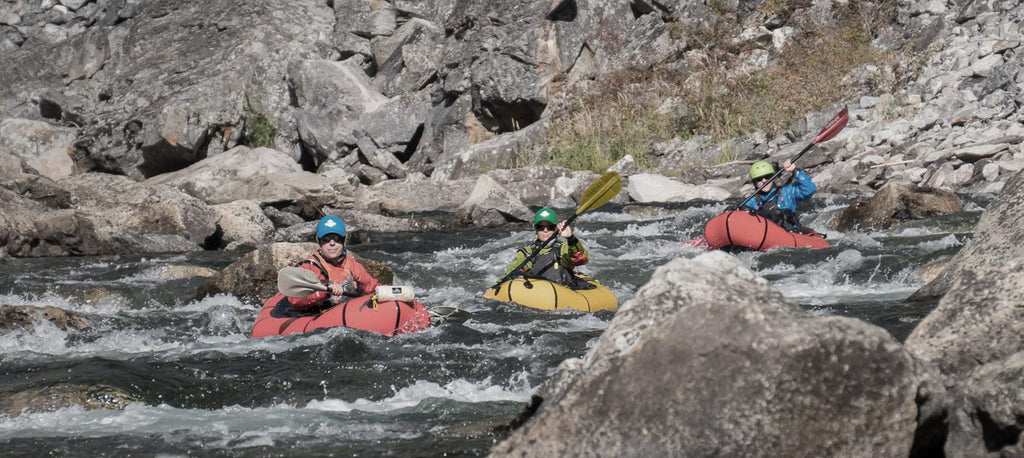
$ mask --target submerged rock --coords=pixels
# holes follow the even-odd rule
[[[104,385],[62,385],[58,386],[31,389],[14,393],[0,397],[0,414],[5,414],[12,418],[26,412],[36,412],[55,411],[65,407],[81,406],[87,409],[102,409],[123,410],[128,404],[139,401],[136,397],[120,389]]]
[[[79,316],[55,306],[2,305],[0,306],[0,331],[16,329],[32,329],[35,323],[44,318],[63,330],[73,329],[78,330],[88,329],[89,325],[87,321]]]

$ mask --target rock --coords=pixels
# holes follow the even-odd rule
[[[593,172],[585,171],[575,171],[559,167],[541,166],[535,167],[496,170],[488,173],[491,178],[500,185],[515,195],[519,201],[528,206],[572,207],[578,204],[583,193],[599,176]]]
[[[264,213],[256,202],[249,200],[239,200],[210,207],[218,214],[217,224],[220,231],[220,242],[223,248],[230,250],[249,247],[250,248],[256,247],[270,241],[274,232],[274,225]]]
[[[487,175],[480,175],[472,192],[464,202],[456,211],[455,220],[458,224],[489,227],[502,225],[511,222],[532,222],[533,213],[510,192]]]
[[[914,293],[908,300],[916,301],[940,299],[937,306],[913,331],[906,341],[906,347],[916,357],[935,365],[946,375],[960,379],[978,366],[1005,358],[1024,349],[1020,336],[1024,331],[1024,288],[1024,253],[1019,242],[1024,236],[1024,208],[1020,204],[1024,199],[1024,173],[1018,173],[1009,181],[1004,189],[984,211],[971,241],[950,260],[949,265],[939,276]]]
[[[53,125],[49,123],[24,119],[0,119],[0,146],[9,148],[25,160],[26,165],[37,171],[39,175],[54,180],[59,180],[69,176],[73,173],[75,164],[70,155],[73,143],[77,138],[77,130],[70,128]]]
[[[13,393],[0,399],[0,413],[12,418],[26,412],[53,412],[63,408],[81,406],[90,410],[99,408],[115,410],[123,410],[128,404],[139,401],[138,398],[118,388],[104,385],[58,385],[41,388],[34,388]]]
[[[872,229],[884,229],[897,226],[907,221],[934,217],[963,211],[963,202],[952,192],[910,185],[890,184],[882,188],[870,200],[854,202],[835,218],[830,225],[831,229],[847,231],[859,228],[863,230]]]
[[[1024,444],[1019,433],[1021,427],[1019,419],[1024,417],[1024,390],[1020,389],[1019,381],[1024,377],[1024,352],[1019,352],[999,361],[983,365],[972,371],[964,384],[962,403],[955,411],[956,416],[952,420],[953,428],[945,448],[947,456],[982,456],[992,451],[997,451],[1004,456],[1024,453]]]
[[[689,260],[679,258],[657,269],[650,282],[641,288],[634,299],[624,304],[580,365],[566,363],[537,394],[544,399],[535,415],[492,450],[492,456],[908,456],[914,439],[918,413],[915,398],[927,379],[907,352],[884,330],[854,319],[814,316],[785,301],[781,293],[730,255],[717,251]]]
[[[70,329],[81,330],[89,328],[88,322],[83,318],[75,314],[54,306],[41,306],[9,305],[0,305],[0,331],[7,331],[15,329],[31,330],[35,322],[44,319],[49,321],[59,328],[66,331]]]
[[[387,212],[453,211],[465,201],[465,197],[470,194],[477,180],[473,179],[464,179],[436,182],[418,173],[414,173],[401,180],[389,180],[381,182],[367,188],[367,192],[371,195],[370,199],[379,201],[381,210]]]
[[[693,200],[700,200],[721,201],[731,197],[729,192],[713,186],[695,186],[677,181],[661,175],[653,174],[636,174],[631,176],[627,188],[628,195],[632,201],[641,203],[654,202],[685,202]]]

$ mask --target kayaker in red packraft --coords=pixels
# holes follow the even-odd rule
[[[336,216],[324,216],[317,225],[316,238],[320,248],[297,266],[315,272],[321,280],[327,280],[328,291],[318,291],[305,297],[287,299],[293,308],[299,311],[315,312],[322,306],[332,306],[346,301],[351,298],[371,294],[379,284],[378,280],[369,274],[359,262],[347,255],[345,248],[346,228],[342,219]]]
[[[796,211],[797,204],[811,197],[817,188],[808,174],[802,170],[797,169],[795,165],[788,159],[781,164],[784,170],[793,174],[790,182],[777,189],[770,179],[776,172],[770,163],[766,161],[758,161],[750,166],[749,176],[755,188],[760,190],[742,205],[751,213],[765,218],[775,223],[789,232],[810,233],[815,232],[808,228],[801,227]]]
[[[518,269],[514,274],[531,278],[543,278],[567,286],[575,286],[576,278],[573,274],[574,268],[586,264],[590,259],[583,244],[573,233],[571,228],[563,222],[558,222],[557,215],[551,208],[545,207],[537,211],[533,220],[536,237],[533,243],[517,250],[516,257],[506,270],[506,276]],[[547,242],[557,234],[565,238],[565,242],[557,241]],[[541,249],[532,260],[524,263],[539,247]]]

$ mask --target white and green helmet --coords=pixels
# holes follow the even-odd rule
[[[534,225],[536,225],[543,221],[548,222],[554,225],[558,224],[557,223],[557,216],[556,212],[552,209],[547,207],[543,207],[536,212],[533,222]]]

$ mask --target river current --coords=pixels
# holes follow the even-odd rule
[[[395,269],[396,284],[411,285],[426,306],[456,306],[472,313],[468,321],[440,323],[423,332],[392,337],[339,328],[280,338],[251,339],[249,333],[259,305],[225,294],[194,300],[194,291],[206,278],[180,274],[200,268],[221,269],[246,253],[208,252],[183,255],[15,259],[0,260],[0,304],[55,305],[84,316],[92,326],[84,331],[63,331],[46,321],[37,322],[33,330],[0,332],[0,396],[68,386],[112,386],[138,399],[122,410],[73,408],[0,416],[0,448],[3,454],[33,456],[52,454],[68,456],[183,454],[211,456],[483,456],[508,433],[502,428],[529,403],[531,395],[564,359],[582,356],[611,321],[613,313],[545,312],[482,298],[482,292],[501,276],[517,248],[534,237],[526,224],[522,228],[456,229],[424,233],[372,233],[373,242],[349,248],[364,257],[380,260]],[[935,304],[906,305],[902,301],[923,283],[917,271],[930,262],[956,253],[968,240],[986,201],[970,201],[964,213],[908,223],[894,229],[846,233],[825,230],[827,221],[849,202],[828,196],[816,196],[802,212],[803,223],[828,234],[831,249],[735,253],[745,264],[778,287],[789,300],[816,314],[849,316],[877,324],[902,340]],[[574,229],[591,253],[591,262],[582,269],[610,287],[622,303],[631,299],[656,268],[677,257],[692,258],[703,252],[682,243],[700,235],[705,222],[729,207],[726,203],[689,203],[647,207],[610,204],[580,216]],[[564,218],[575,209],[561,209]]]

